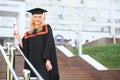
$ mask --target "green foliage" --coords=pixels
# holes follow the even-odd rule
[[[78,49],[75,48],[70,51],[75,55],[78,55]]]
[[[83,54],[85,54],[89,55],[105,66],[110,69],[118,69],[119,68],[120,70],[120,44],[114,44],[116,45],[113,44],[109,44],[111,45],[98,46],[84,47],[83,50]],[[75,48],[72,52],[76,54],[78,54],[78,50],[76,49]]]

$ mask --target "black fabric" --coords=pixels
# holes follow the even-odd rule
[[[23,38],[22,40],[23,44],[23,49],[21,46],[20,48],[23,52],[24,54],[29,60],[37,70],[40,74],[45,80],[59,80],[58,64],[57,63],[56,51],[53,37],[52,30],[50,26],[51,25],[47,25],[48,29],[48,33],[46,34],[37,35],[37,36],[26,39]],[[46,63],[46,59],[49,59],[50,60],[53,67],[52,71],[47,71],[45,64]],[[25,68],[31,70],[30,68],[26,62],[25,63]],[[34,77],[35,76],[33,72],[31,71],[31,77]],[[45,28],[45,27],[46,26],[42,27]],[[43,30],[45,30],[44,28]]]
[[[34,29],[33,34],[36,34],[37,33],[37,29]]]

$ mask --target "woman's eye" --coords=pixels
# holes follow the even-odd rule
[[[42,16],[39,16],[39,18],[42,18]]]
[[[37,16],[34,16],[34,18],[37,18]]]

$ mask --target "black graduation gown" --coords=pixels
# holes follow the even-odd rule
[[[26,32],[22,40],[23,44],[23,49],[21,46],[20,48],[23,52],[24,54],[36,69],[45,80],[59,80],[58,64],[57,63],[56,51],[53,37],[52,30],[50,26],[51,25],[47,25],[43,26],[43,27],[42,31],[32,34],[28,34],[28,32]],[[49,59],[50,60],[53,67],[52,71],[47,71],[45,64],[46,64],[46,59]],[[25,69],[27,69],[31,70],[30,68],[26,62],[25,63]],[[35,76],[33,72],[31,71],[31,77],[34,77]]]

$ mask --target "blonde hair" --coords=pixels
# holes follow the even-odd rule
[[[35,27],[35,24],[33,22],[34,15],[32,15],[30,23],[30,27],[29,32],[31,35]],[[45,24],[45,20],[43,15],[42,14],[41,23],[39,25],[38,29],[42,28]]]

